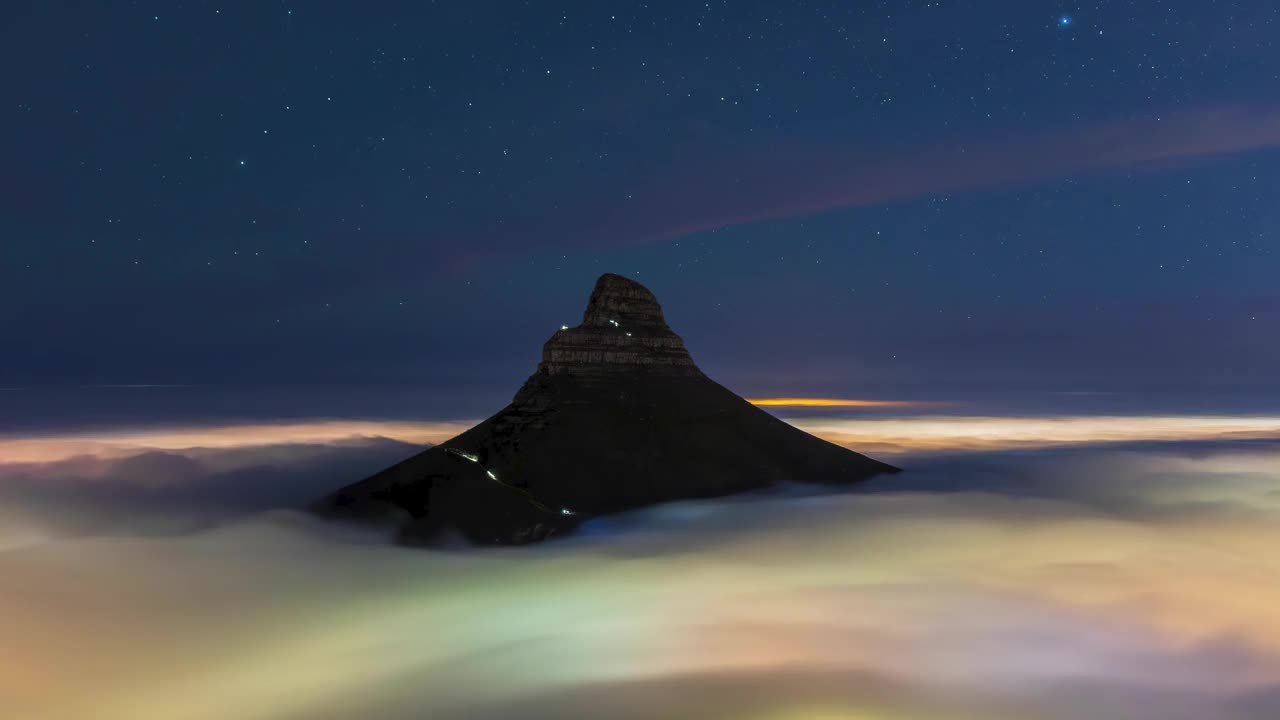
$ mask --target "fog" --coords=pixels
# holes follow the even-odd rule
[[[582,535],[532,548],[440,551],[395,548],[378,533],[326,524],[287,507],[412,451],[390,440],[354,440],[195,449],[145,448],[0,465],[0,699],[9,717],[102,719],[719,717],[776,718],[1182,719],[1275,718],[1280,706],[1280,446],[1266,441],[1160,444],[898,458],[909,471],[850,493],[820,494],[798,488],[724,501],[680,503],[588,522]]]

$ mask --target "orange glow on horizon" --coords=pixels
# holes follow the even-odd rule
[[[783,398],[747,398],[748,402],[760,407],[862,407],[866,408],[875,407],[922,407],[938,405],[940,403],[910,401],[855,399],[781,397]]]

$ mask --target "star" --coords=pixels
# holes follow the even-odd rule
[[[1073,18],[1068,15],[1064,15],[1059,17],[1057,23],[1060,28],[1066,28],[1070,27],[1073,23]]]

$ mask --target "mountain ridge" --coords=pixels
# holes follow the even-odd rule
[[[608,272],[597,280],[579,326],[558,329],[544,345],[541,362],[505,408],[459,435],[321,500],[316,508],[326,516],[390,520],[397,523],[402,542],[434,544],[457,534],[477,544],[524,544],[571,532],[586,518],[674,500],[722,496],[758,489],[783,481],[834,484],[850,484],[898,469],[810,435],[754,406],[704,375],[668,323],[655,296],[640,283]]]

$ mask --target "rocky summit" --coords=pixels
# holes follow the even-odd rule
[[[559,329],[544,345],[541,363],[506,408],[467,431],[371,477],[341,489],[319,502],[317,509],[326,516],[395,522],[402,542],[429,544],[460,537],[478,544],[521,544],[566,534],[591,517],[673,500],[722,496],[766,487],[777,482],[848,484],[897,469],[808,434],[768,414],[705,376],[696,366],[679,335],[671,330],[654,295],[645,286],[616,274],[606,274],[598,279],[579,326]]]

